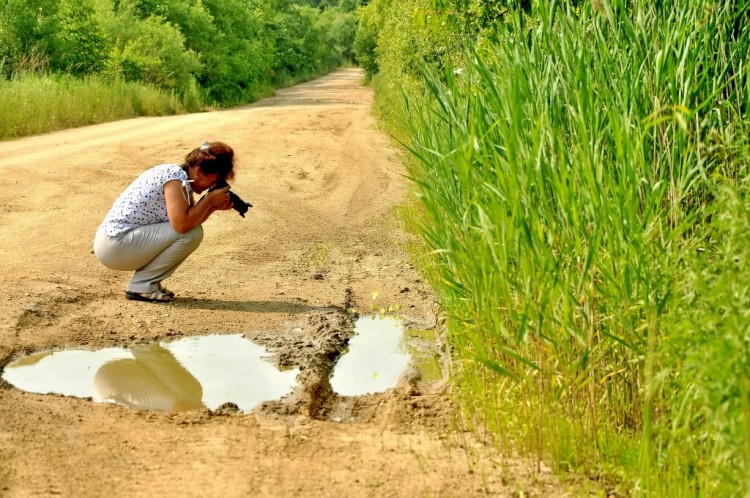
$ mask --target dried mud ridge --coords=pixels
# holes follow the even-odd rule
[[[268,348],[274,355],[274,360],[279,368],[299,368],[300,372],[297,378],[297,387],[293,393],[279,400],[265,402],[255,409],[267,414],[282,415],[306,415],[314,419],[339,421],[369,421],[375,418],[378,407],[387,396],[415,397],[420,394],[420,375],[418,370],[411,366],[403,373],[390,393],[365,395],[355,397],[341,396],[333,391],[330,382],[335,364],[346,351],[349,341],[355,333],[354,325],[359,316],[348,311],[351,307],[351,291],[347,289],[346,303],[341,307],[333,307],[329,310],[308,314],[302,322],[294,325],[288,333],[281,335],[274,333],[264,333],[244,334],[247,338]],[[224,405],[216,411],[232,410],[231,406]]]

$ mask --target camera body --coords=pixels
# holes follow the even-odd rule
[[[236,194],[230,190],[229,193],[231,201],[233,205],[233,209],[235,210],[244,218],[249,208],[253,205],[243,200]],[[230,185],[224,180],[221,180],[209,188],[209,192],[210,191],[224,188]]]

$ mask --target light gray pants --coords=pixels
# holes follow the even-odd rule
[[[200,225],[183,234],[176,232],[169,222],[136,228],[117,237],[110,237],[98,231],[94,241],[94,252],[99,261],[105,266],[111,269],[135,272],[127,287],[128,291],[143,293],[158,292],[160,282],[170,276],[190,254],[196,250],[203,238],[203,229]]]

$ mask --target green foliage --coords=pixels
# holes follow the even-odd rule
[[[747,116],[750,82],[746,64],[750,32],[741,28],[750,8],[731,1],[666,4],[646,2],[535,3],[529,17],[523,8],[471,24],[477,2],[453,3],[464,10],[427,11],[419,0],[401,3],[375,0],[360,12],[360,28],[375,31],[379,91],[385,89],[396,97],[377,96],[380,104],[396,105],[400,89],[405,89],[412,128],[407,143],[420,164],[411,168],[421,206],[418,221],[430,263],[427,268],[447,315],[456,394],[468,425],[514,450],[524,449],[562,469],[579,471],[644,494],[742,496],[750,463],[748,392],[747,262],[741,247],[746,241]],[[457,33],[477,42],[464,58]],[[440,37],[444,24],[455,30],[468,29]],[[464,22],[451,22],[458,13],[465,16]]]
[[[272,91],[274,86],[284,85],[321,74],[353,59],[352,45],[356,26],[353,11],[359,3],[355,0],[337,2],[233,0],[0,0],[0,74],[9,77],[21,71],[48,71],[77,75],[98,74],[140,82],[178,93],[191,101],[201,100],[220,105],[234,105],[249,102]]]
[[[302,7],[292,6],[288,10],[280,11],[274,16],[273,25],[276,58],[272,68],[275,81],[282,85],[294,82],[297,75],[309,77],[315,73],[315,69],[321,61],[323,39],[321,30],[316,24],[318,11],[309,7]]]
[[[297,2],[300,4],[307,3],[311,6],[319,9],[323,11],[329,9],[338,9],[339,11],[353,13],[362,2],[362,0],[312,0],[308,2]]]
[[[204,66],[198,77],[200,84],[207,92],[209,100],[222,104],[233,105],[254,100],[270,86],[268,72],[273,60],[271,49],[271,37],[267,30],[267,21],[270,15],[262,6],[262,2],[249,2],[241,0],[205,0],[204,4],[213,21],[215,34],[196,40],[195,49],[201,53]]]
[[[334,8],[325,10],[320,16],[320,22],[325,38],[324,45],[330,48],[325,55],[324,67],[334,68],[343,62],[351,64],[355,62],[354,41],[357,30],[357,23],[355,13],[348,11],[341,11]]]
[[[362,0],[339,0],[338,4],[338,8],[343,12],[347,12],[352,13],[356,11]]]
[[[95,9],[88,0],[61,0],[58,14],[59,22],[55,48],[52,54],[53,68],[78,75],[100,72],[104,68],[109,48],[109,40],[106,39],[99,19],[95,17]]]
[[[46,69],[48,62],[47,54],[55,43],[55,33],[59,30],[57,12],[60,0],[0,0],[0,61],[2,65],[0,75],[8,76],[16,71],[37,71]]]
[[[389,79],[399,82],[406,93],[420,92],[422,69],[424,65],[440,68],[463,57],[461,51],[462,43],[461,34],[450,30],[443,15],[431,8],[429,0],[416,0],[409,2],[402,2],[394,0],[375,0],[357,10],[359,28],[354,41],[354,49],[357,59],[369,78],[380,72],[387,74]]]
[[[175,90],[184,95],[193,88],[194,78],[193,74],[199,70],[200,63],[196,54],[185,48],[183,36],[179,30],[159,17],[151,16],[143,20],[121,11],[118,15],[110,17],[105,24],[109,33],[114,34],[116,42],[111,51],[107,65],[107,71],[110,75],[123,78],[127,81],[139,81],[169,90]]]
[[[734,115],[725,129],[726,141],[707,155],[721,158],[720,163],[711,178],[715,196],[707,210],[707,224],[695,237],[694,250],[682,260],[680,279],[675,282],[675,303],[666,320],[662,344],[656,351],[655,371],[651,387],[655,400],[650,408],[654,414],[654,425],[644,436],[646,446],[656,450],[644,456],[645,477],[643,484],[650,494],[697,494],[723,496],[744,496],[750,485],[750,321],[747,311],[750,307],[750,180],[747,174],[750,167],[749,124]],[[657,400],[666,400],[668,416],[657,416],[663,408]],[[732,151],[731,156],[724,153],[727,149]]]
[[[377,46],[377,41],[380,25],[375,2],[362,7],[357,10],[358,29],[355,35],[353,46],[356,61],[365,72],[366,78],[371,79],[378,71],[378,67],[376,50]]]
[[[475,39],[484,34],[492,34],[497,30],[497,25],[506,21],[506,17],[518,7],[519,2],[512,0],[491,1],[485,0],[433,0],[434,7],[440,11],[446,13],[446,17],[460,32],[465,33]],[[531,1],[523,1],[523,10],[528,11]]]
[[[10,107],[14,109],[30,111],[37,117],[25,123],[9,110],[5,114],[2,136],[18,136],[103,120],[131,116],[130,112],[154,113],[168,102],[169,109],[198,110],[207,104],[221,106],[247,103],[272,92],[274,88],[317,76],[354,59],[352,46],[356,29],[355,10],[360,0],[322,1],[298,0],[0,0],[0,80],[12,81],[10,93],[16,98],[28,98],[23,87],[46,89],[54,103],[52,116],[26,106],[39,104],[38,98]],[[113,106],[116,111],[76,103],[79,93],[70,94],[70,106],[57,105],[62,89],[90,88],[100,94],[107,93],[100,88],[109,81],[112,86],[110,97],[122,96],[126,101]],[[69,79],[70,75],[81,77],[80,88]],[[91,112],[87,119],[81,113]],[[141,84],[141,92],[133,90]]]
[[[9,80],[0,80],[0,101],[13,103],[0,107],[0,139],[4,139],[37,134],[55,130],[92,124],[139,116],[154,116],[198,111],[197,107],[186,107],[181,98],[151,86],[118,80],[114,81],[96,76],[77,78],[69,76],[48,76],[31,74],[17,76]]]

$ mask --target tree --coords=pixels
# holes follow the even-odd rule
[[[58,13],[59,25],[52,63],[54,68],[77,74],[100,72],[106,65],[110,44],[104,33],[90,0],[61,0]]]
[[[315,75],[321,66],[324,50],[323,43],[324,39],[322,31],[317,23],[319,13],[316,9],[309,7],[298,7],[292,6],[288,10],[279,12],[275,15],[273,27],[275,35],[276,46],[273,65],[276,81],[282,84],[287,81],[292,80],[297,76]]]
[[[176,90],[182,94],[192,89],[196,73],[200,72],[201,66],[197,54],[186,48],[184,37],[177,28],[160,17],[151,15],[144,20],[121,11],[107,22],[108,32],[115,38],[107,69],[112,74],[118,75],[130,81],[140,81],[171,90]]]
[[[375,4],[369,4],[366,6],[360,7],[357,11],[358,28],[353,41],[353,50],[356,60],[359,65],[365,72],[366,78],[370,78],[378,73],[378,65],[376,52],[378,35],[380,27]]]
[[[357,30],[357,23],[355,14],[352,12],[342,11],[338,8],[334,8],[323,12],[320,19],[325,21],[328,39],[326,45],[332,53],[330,56],[339,59],[333,63],[337,65],[345,61],[351,63],[355,62],[355,54],[353,49],[354,41]]]
[[[58,30],[57,12],[59,5],[59,0],[0,0],[0,62],[0,69],[4,74],[9,75],[18,70],[36,70],[45,69],[49,61],[53,43],[54,35]]]
[[[200,83],[217,102],[233,104],[254,100],[261,89],[270,85],[269,70],[272,64],[273,52],[273,35],[268,31],[267,26],[271,15],[265,3],[261,0],[204,0],[204,4],[213,21],[215,35],[200,47],[201,59],[205,67],[200,75]]]

